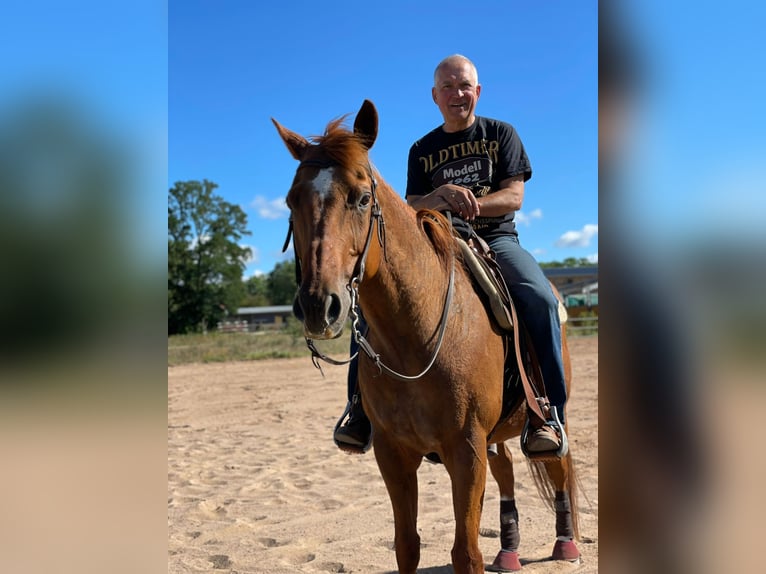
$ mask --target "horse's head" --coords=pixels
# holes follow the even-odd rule
[[[350,280],[360,272],[359,264],[367,243],[372,222],[371,211],[375,202],[375,181],[368,157],[368,151],[374,143],[377,135],[378,118],[376,108],[366,99],[355,118],[353,133],[342,127],[343,117],[329,123],[323,136],[312,138],[311,142],[272,120],[292,156],[300,162],[286,200],[291,213],[296,264],[300,270],[300,285],[293,307],[296,317],[303,322],[306,336],[319,339],[333,338],[340,335],[351,307]]]

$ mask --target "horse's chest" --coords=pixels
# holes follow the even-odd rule
[[[371,393],[369,413],[377,432],[381,431],[406,442],[416,437],[427,443],[437,440],[440,435],[448,429],[453,428],[465,415],[458,401],[448,400],[443,391],[425,392],[421,389],[416,392],[382,393]]]

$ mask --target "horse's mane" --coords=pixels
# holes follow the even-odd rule
[[[417,221],[421,230],[431,242],[438,257],[445,263],[452,257],[456,255],[455,242],[450,223],[442,213],[432,210],[425,209],[417,212]]]
[[[331,121],[327,126],[323,135],[309,137],[310,141],[324,152],[332,162],[338,164],[342,169],[353,170],[370,163],[369,162],[366,148],[361,137],[343,126],[347,115]]]

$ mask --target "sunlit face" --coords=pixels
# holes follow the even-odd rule
[[[478,83],[476,71],[469,62],[457,59],[448,62],[439,69],[435,77],[435,84],[432,90],[432,96],[444,119],[444,129],[451,132],[463,130],[471,126],[475,118],[475,107],[480,95],[481,87]]]

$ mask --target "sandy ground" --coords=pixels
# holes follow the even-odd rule
[[[174,367],[168,369],[168,574],[212,572],[241,573],[395,573],[396,568],[390,503],[372,451],[363,456],[344,454],[333,445],[331,431],[345,404],[345,367],[324,366],[324,379],[308,358]],[[555,539],[555,518],[538,497],[516,439],[509,441],[516,463],[516,497],[520,515],[522,571],[527,573],[598,572],[598,445],[597,422],[598,386],[598,338],[588,337],[570,339],[575,383],[569,405],[570,443],[581,483],[581,564],[547,561]],[[424,463],[419,470],[419,528],[422,544],[420,574],[449,574],[454,529],[449,479],[443,466]],[[499,550],[498,528],[499,495],[490,476],[486,491],[480,545],[488,564]]]

